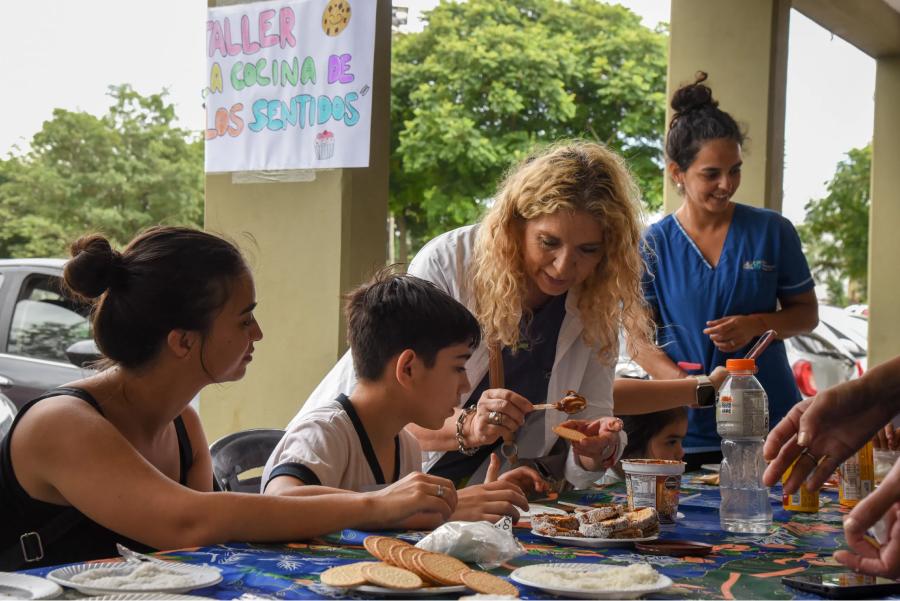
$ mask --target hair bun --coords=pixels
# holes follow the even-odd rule
[[[675,113],[673,121],[686,113],[701,109],[708,106],[714,107],[718,107],[718,102],[712,99],[712,90],[703,83],[708,77],[707,73],[699,70],[696,74],[694,83],[680,87],[674,94],[671,103],[671,107]]]
[[[79,238],[71,244],[69,250],[72,258],[66,263],[64,270],[64,280],[67,287],[74,295],[86,300],[91,300],[100,296],[116,282],[120,280],[124,267],[122,263],[122,255],[113,249],[107,239],[99,234],[91,234]]]

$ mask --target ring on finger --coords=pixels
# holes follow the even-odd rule
[[[489,423],[500,426],[502,423],[503,414],[499,412],[495,411],[490,411],[487,418]]]
[[[811,452],[810,452],[808,448],[803,448],[800,454],[800,458],[806,457],[813,461],[814,465],[818,465],[821,459],[817,457]]]
[[[440,498],[444,497],[444,487],[438,483],[437,487],[436,496]]]

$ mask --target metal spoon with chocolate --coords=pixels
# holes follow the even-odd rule
[[[587,404],[587,400],[575,391],[569,390],[563,398],[555,403],[537,404],[533,406],[534,410],[556,409],[570,415],[580,412],[586,408]]]

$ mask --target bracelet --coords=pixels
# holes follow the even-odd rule
[[[474,455],[478,449],[478,447],[468,447],[465,445],[465,441],[463,433],[463,428],[466,418],[478,408],[474,406],[462,410],[456,422],[456,438],[458,445],[458,451],[462,454],[468,456]]]

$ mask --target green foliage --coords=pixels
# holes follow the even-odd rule
[[[810,200],[805,207],[806,213],[805,222],[799,226],[798,230],[813,271],[819,280],[826,283],[832,303],[841,305],[849,303],[866,302],[867,288],[867,265],[870,193],[871,144],[863,148],[850,150],[847,154],[848,158],[838,164],[835,175],[828,185],[828,194],[824,198]],[[845,291],[844,281],[848,284]]]
[[[0,218],[5,226],[0,231],[0,257],[64,256],[67,243],[86,232],[101,231],[115,244],[126,244],[140,229],[157,224],[202,225],[204,194],[203,141],[197,136],[173,126],[175,115],[173,106],[165,101],[166,92],[143,97],[127,85],[109,87],[113,102],[107,114],[99,118],[86,113],[55,109],[52,117],[33,138],[29,152],[0,161]]]
[[[471,0],[459,3],[444,0],[429,14],[427,27],[420,33],[394,35],[392,66],[392,117],[390,207],[402,230],[408,232],[414,249],[436,234],[476,219],[494,193],[505,170],[539,143],[577,137],[606,142],[627,157],[650,209],[662,205],[662,141],[664,130],[666,60],[666,33],[642,27],[639,17],[620,6],[607,5],[596,0]]]

